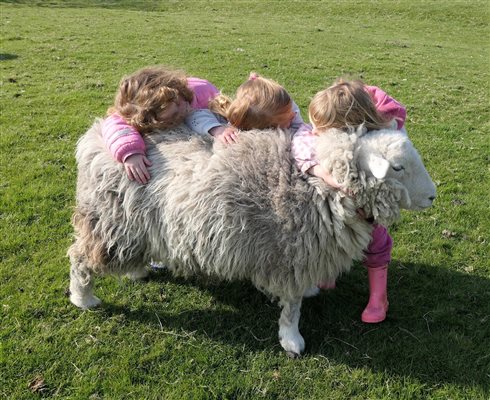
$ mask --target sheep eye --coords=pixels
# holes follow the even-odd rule
[[[393,170],[398,172],[405,169],[404,168],[404,167],[400,165],[396,165],[398,166],[392,166],[392,168]]]

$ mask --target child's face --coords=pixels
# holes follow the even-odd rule
[[[178,101],[170,103],[168,107],[160,112],[157,116],[158,120],[162,122],[166,126],[170,128],[179,125],[185,118],[191,110],[190,104],[185,100],[180,95]]]
[[[277,126],[282,129],[284,129],[289,128],[296,115],[292,108],[292,104],[290,104],[286,110],[282,113],[277,116],[277,120],[278,122]]]

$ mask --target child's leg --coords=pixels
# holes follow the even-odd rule
[[[376,225],[373,230],[372,235],[372,239],[365,253],[365,257],[364,264],[368,270],[369,285],[370,291],[369,301],[361,316],[361,320],[366,323],[377,323],[383,321],[386,317],[386,313],[388,309],[387,286],[387,271],[388,265],[391,259],[392,240],[385,227],[380,225]]]

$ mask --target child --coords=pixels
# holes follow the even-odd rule
[[[403,106],[380,89],[372,86],[366,86],[360,81],[350,81],[338,80],[334,85],[316,94],[309,106],[309,117],[313,127],[304,124],[293,137],[292,152],[298,167],[303,173],[313,175],[321,178],[329,185],[340,190],[340,186],[331,175],[320,166],[315,156],[315,140],[318,135],[324,134],[330,128],[344,129],[357,128],[362,125],[368,130],[376,130],[390,127],[396,129],[403,129],[406,116],[406,111]],[[391,259],[392,240],[385,227],[376,224],[373,228],[371,243],[365,253],[364,265],[367,266],[370,291],[369,301],[361,316],[362,321],[368,323],[376,323],[384,320],[388,309],[387,288],[387,266]],[[333,281],[319,284],[319,288],[331,288],[335,286]]]
[[[259,76],[256,72],[251,72],[248,80],[239,87],[233,100],[223,95],[219,95],[212,100],[209,105],[209,110],[223,117],[233,128],[244,130],[274,128],[280,128],[285,129],[290,128],[295,132],[303,123],[299,108],[294,102],[286,90],[275,81]],[[236,136],[234,136],[232,141],[236,141]]]
[[[129,179],[134,180],[141,184],[147,183],[150,177],[147,168],[152,163],[145,157],[145,145],[142,137],[157,129],[163,129],[173,127],[185,121],[191,124],[191,128],[202,134],[208,133],[220,138],[232,131],[212,114],[206,116],[204,122],[199,111],[208,107],[209,101],[219,94],[218,89],[208,81],[199,78],[187,77],[182,71],[172,70],[160,66],[141,69],[121,80],[114,104],[107,112],[108,116],[103,123],[103,138],[108,148],[116,160],[123,163]]]

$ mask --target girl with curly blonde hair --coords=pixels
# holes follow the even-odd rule
[[[208,108],[209,101],[219,94],[219,90],[209,82],[203,79],[192,77],[187,77],[183,71],[171,69],[163,66],[156,66],[143,68],[123,78],[120,82],[113,106],[108,109],[107,116],[103,122],[103,138],[108,148],[116,160],[123,163],[129,179],[145,184],[150,177],[147,167],[152,163],[146,158],[144,137],[157,129],[166,129],[176,126],[185,121],[189,124],[191,128],[202,134],[208,133],[218,135],[227,128],[212,115],[200,115],[199,110]]]

